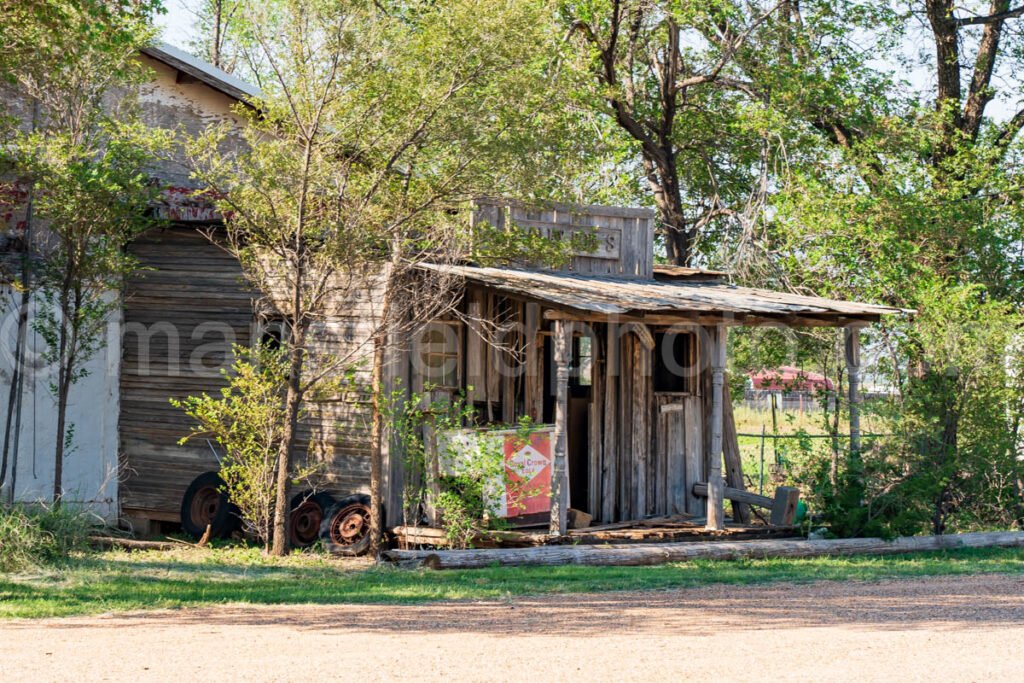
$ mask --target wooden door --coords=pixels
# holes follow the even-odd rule
[[[704,514],[703,501],[692,493],[693,484],[703,480],[703,432],[701,416],[701,402],[699,397],[687,394],[655,394],[656,413],[654,512],[660,515],[686,513],[699,516]]]

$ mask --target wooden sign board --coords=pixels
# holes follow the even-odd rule
[[[573,255],[606,260],[620,260],[622,232],[619,228],[598,227],[579,225],[572,225],[533,220],[514,219],[515,225],[524,229],[534,230],[544,237],[554,239],[565,239],[576,233],[584,235],[593,235],[596,239],[596,249],[591,252],[581,252]]]

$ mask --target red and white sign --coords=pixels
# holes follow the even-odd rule
[[[505,477],[496,477],[484,488],[485,502],[490,514],[515,522],[529,524],[550,513],[553,463],[552,426],[544,425],[527,435],[517,430],[453,430],[441,434],[439,440],[439,465],[442,473],[450,476],[472,470],[473,453],[480,454],[482,450],[497,454],[498,447],[503,457]]]
[[[511,490],[503,490],[503,500],[499,508],[499,516],[509,518],[550,512],[551,508],[552,459],[551,431],[539,431],[531,434],[528,443],[523,444],[523,439],[515,433],[505,435],[504,446],[506,477],[511,484]]]

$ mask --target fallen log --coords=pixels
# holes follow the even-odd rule
[[[489,530],[473,535],[469,542],[475,548],[490,548],[502,546],[534,546],[549,542],[555,542],[562,540],[545,533],[536,533],[513,531]],[[431,527],[398,526],[391,529],[392,534],[400,545],[427,545],[437,547],[450,547],[451,542],[444,529]]]
[[[192,546],[195,544],[189,544],[177,543],[169,541],[149,541],[107,536],[90,536],[88,540],[91,546],[103,550],[115,548],[121,548],[131,550],[158,550],[162,551],[179,549],[184,545]]]
[[[532,548],[505,548],[485,550],[412,551],[392,550],[383,552],[384,558],[403,566],[423,566],[434,569],[467,569],[493,566],[554,566],[572,564],[595,566],[641,566],[701,559],[724,560],[779,557],[800,558],[834,555],[875,554],[891,554],[938,550],[990,547],[1024,547],[1024,532],[977,532],[954,535],[903,537],[890,541],[879,538],[808,540],[799,539],[787,540],[720,541],[704,543],[683,543],[547,546]]]

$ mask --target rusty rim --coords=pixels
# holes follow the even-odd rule
[[[221,494],[216,487],[211,486],[201,488],[195,493],[190,506],[190,516],[193,522],[202,527],[212,524],[215,520],[220,507],[220,502]]]
[[[355,503],[342,508],[332,519],[330,529],[330,540],[334,543],[340,545],[354,545],[367,535],[369,528],[369,507],[363,504]]]
[[[293,546],[299,547],[311,545],[318,537],[320,527],[323,517],[323,510],[319,504],[307,499],[292,512],[290,522],[290,539]]]

